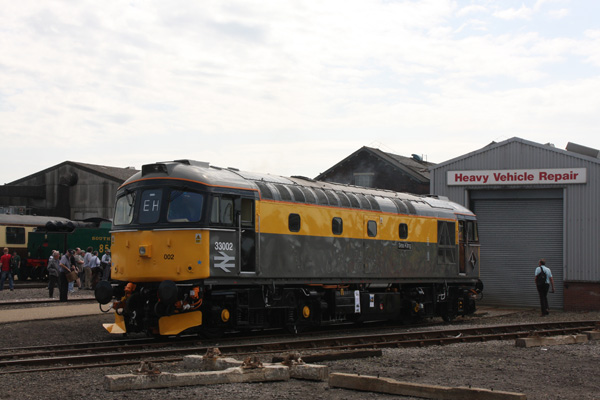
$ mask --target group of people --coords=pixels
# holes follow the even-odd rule
[[[2,291],[4,287],[4,283],[8,278],[9,282],[9,287],[10,291],[14,291],[14,275],[18,272],[21,263],[21,259],[15,250],[12,256],[9,252],[9,249],[5,247],[3,250],[3,254],[0,258],[0,268],[1,272],[0,277],[0,291]]]
[[[92,290],[100,280],[109,280],[111,259],[110,249],[106,249],[105,253],[100,260],[98,256],[98,252],[94,251],[92,247],[88,247],[85,251],[79,248],[73,249],[69,249],[62,256],[58,250],[53,250],[48,262],[49,283],[48,287],[49,293],[49,297],[52,298],[54,293],[54,288],[58,285],[59,293],[59,298],[61,302],[67,301],[68,293],[74,293],[76,283],[78,290],[87,289]]]

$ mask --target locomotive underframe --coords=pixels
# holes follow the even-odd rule
[[[259,330],[273,328],[286,328],[293,333],[312,327],[336,324],[390,320],[412,322],[425,318],[441,317],[448,322],[458,316],[470,314],[475,311],[475,299],[477,295],[477,283],[472,281],[458,282],[447,282],[433,281],[428,283],[346,283],[342,285],[309,285],[288,283],[284,284],[241,285],[235,286],[207,285],[203,282],[178,282],[176,299],[167,304],[160,300],[158,283],[139,283],[133,292],[126,292],[126,282],[113,282],[114,297],[118,300],[118,314],[122,316],[127,332],[145,332],[149,334],[164,334],[157,330],[161,318],[197,311],[202,311],[202,325],[186,327],[185,332],[198,332],[210,336],[219,335],[226,331],[243,330]],[[201,306],[195,309],[182,307],[182,304],[189,304],[189,288],[197,288],[201,298]]]

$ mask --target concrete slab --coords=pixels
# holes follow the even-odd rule
[[[210,357],[195,355],[189,355],[183,357],[183,364],[186,369],[201,371],[221,371],[229,368],[240,367],[244,363],[233,358],[219,357]],[[290,364],[274,364],[265,363],[264,366],[283,365],[289,368],[290,377],[294,379],[310,380],[315,381],[327,381],[329,374],[328,366],[299,363],[295,361]]]
[[[525,347],[548,346],[570,344],[584,343],[588,341],[588,337],[583,334],[579,334],[575,335],[567,335],[547,337],[535,337],[519,338],[515,340],[516,347]]]
[[[525,394],[491,390],[477,388],[447,387],[432,385],[417,384],[397,381],[389,378],[380,378],[369,376],[361,376],[352,374],[332,373],[329,380],[330,387],[333,387],[356,390],[424,398],[432,399],[451,400],[527,400]]]
[[[141,374],[107,375],[104,380],[104,386],[106,390],[113,391],[148,389],[182,386],[207,385],[231,383],[245,383],[258,382],[281,381],[290,380],[289,368],[284,366],[270,365],[261,368],[251,369],[245,369],[240,367],[230,368],[223,371],[175,373]]]
[[[194,370],[199,371],[219,371],[234,367],[241,367],[244,362],[234,359],[234,358],[208,357],[196,355],[188,355],[183,357],[183,364],[186,369]]]
[[[587,335],[589,341],[590,340],[600,340],[600,331],[584,331],[583,334]]]
[[[301,364],[294,364],[289,367],[290,369],[290,377],[293,379],[307,380],[316,381],[327,381],[329,377],[329,368],[323,365]]]

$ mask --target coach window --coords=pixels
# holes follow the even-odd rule
[[[377,235],[377,225],[376,221],[370,220],[369,220],[367,224],[367,233],[369,237],[376,237]]]
[[[233,226],[234,216],[234,203],[232,198],[222,197],[213,197],[211,212],[211,223]]]
[[[289,214],[288,222],[289,230],[292,232],[299,232],[301,227],[301,218],[299,214]]]
[[[139,222],[143,224],[150,224],[158,222],[160,214],[161,205],[162,197],[162,189],[152,189],[150,190],[146,190],[142,192],[141,197],[139,213]]]
[[[343,222],[342,218],[338,217],[334,217],[332,220],[332,233],[335,235],[341,235],[343,231]]]
[[[402,239],[407,239],[408,237],[408,228],[407,224],[403,223],[400,223],[399,226],[399,238]]]
[[[25,228],[19,227],[6,227],[6,243],[9,244],[24,244],[26,243],[25,238]]]

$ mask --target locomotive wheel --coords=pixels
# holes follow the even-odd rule
[[[443,321],[449,323],[453,321],[456,317],[456,315],[447,314],[443,314],[442,317]]]
[[[448,323],[453,321],[456,317],[458,315],[452,311],[447,309],[443,311],[442,310],[441,316],[443,320],[443,321]]]

